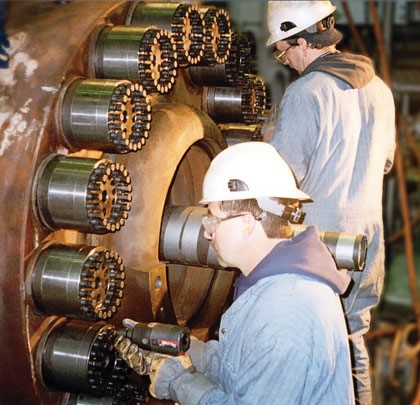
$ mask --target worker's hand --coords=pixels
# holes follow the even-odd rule
[[[153,352],[144,350],[138,347],[138,345],[134,343],[129,339],[122,336],[120,336],[114,341],[114,346],[123,360],[128,364],[128,366],[141,375],[148,375],[150,371],[150,367],[153,361],[156,356],[166,356]]]
[[[188,372],[194,372],[195,370],[192,364],[189,356],[187,354],[174,357],[170,356],[163,356],[155,357],[152,362],[150,368],[150,375],[151,383],[149,390],[152,396],[158,399],[168,399],[177,400],[176,394],[171,391],[171,383],[184,374]]]

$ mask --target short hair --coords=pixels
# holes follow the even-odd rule
[[[262,226],[268,238],[290,238],[292,234],[292,230],[289,221],[277,215],[267,212],[260,208],[256,199],[245,199],[241,200],[235,200],[223,201],[219,203],[219,208],[229,215],[232,215],[243,212],[250,212],[257,220],[261,221]],[[281,199],[275,199],[280,202],[281,202]],[[265,215],[261,216],[264,211]]]

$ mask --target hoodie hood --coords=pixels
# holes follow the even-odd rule
[[[302,76],[315,71],[325,72],[334,76],[346,82],[354,89],[362,88],[372,80],[375,75],[374,68],[372,62],[369,58],[362,55],[358,55],[349,53],[341,53],[337,51],[333,53],[328,53],[314,60],[305,70],[302,74]]]
[[[261,279],[272,276],[283,274],[297,274],[312,277],[327,284],[337,293],[341,295],[348,289],[351,279],[347,273],[337,270],[333,257],[324,243],[320,240],[318,227],[314,226],[310,226],[306,230],[294,237],[278,243],[273,249],[254,269],[247,277],[242,274],[235,283],[235,290],[234,299],[236,299],[249,288],[255,284]]]

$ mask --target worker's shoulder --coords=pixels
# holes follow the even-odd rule
[[[349,87],[348,84],[333,76],[327,73],[315,71],[305,75],[301,76],[292,82],[286,89],[284,95],[285,98],[292,96],[296,96],[300,99],[311,98],[318,98],[326,93],[334,93],[337,89],[337,87]]]
[[[308,307],[309,308],[315,304],[318,304],[322,301],[335,301],[337,296],[331,287],[326,283],[318,278],[308,275],[292,273],[284,273],[262,279],[255,287],[256,300],[263,303],[268,302],[280,304],[295,302]]]

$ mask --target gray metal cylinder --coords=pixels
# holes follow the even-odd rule
[[[243,93],[241,88],[221,87],[207,87],[203,93],[203,110],[208,113],[208,115],[218,123],[235,122],[243,122],[243,112],[242,103]]]
[[[137,151],[144,145],[150,128],[151,114],[151,105],[144,89],[138,84],[134,84],[127,80],[105,80],[93,79],[85,80],[79,79],[74,81],[66,88],[62,108],[61,120],[63,133],[65,140],[72,149],[89,149],[100,150],[113,153],[124,153]]]
[[[62,228],[75,229],[95,233],[104,233],[117,231],[124,225],[131,207],[131,180],[124,166],[106,159],[99,160],[84,158],[69,157],[53,154],[42,161],[37,172],[33,190],[34,195],[35,211],[41,223],[47,228],[51,230]]]
[[[175,4],[159,2],[140,2],[127,17],[127,25],[136,26],[143,26],[151,24],[170,32],[176,48],[179,66],[184,67],[197,64],[201,60],[204,50],[204,23],[196,5],[188,4]]]
[[[207,208],[201,207],[188,207],[166,206],[162,223],[160,245],[160,259],[168,262],[196,266],[202,266],[220,268],[217,258],[217,254],[211,246],[208,240],[204,238],[204,230],[201,221],[202,216],[207,213]]]
[[[90,320],[109,319],[116,313],[123,296],[125,274],[122,260],[118,254],[103,247],[97,247],[82,245],[66,245],[53,243],[43,247],[36,255],[32,268],[32,297],[38,308],[45,313]]]
[[[135,26],[121,26],[105,27],[99,35],[96,46],[95,57],[95,67],[97,76],[103,78],[111,78],[120,79],[127,78],[141,83],[142,87],[149,93],[167,93],[172,87],[176,79],[178,65],[176,47],[169,32],[150,25],[150,23],[143,27]]]
[[[260,124],[266,111],[266,92],[264,82],[260,77],[252,75],[246,75],[246,82],[243,86],[237,87],[208,87],[203,91],[202,100],[203,108],[217,123],[235,123]]]
[[[234,33],[232,37],[232,44],[229,55],[225,63],[208,66],[201,64],[194,66],[189,66],[188,71],[192,82],[197,86],[240,86],[246,83],[248,79],[247,75],[253,73],[252,53],[255,43],[252,43],[248,35],[240,33]]]
[[[101,395],[113,395],[124,381],[127,373],[127,367],[122,359],[115,357],[113,346],[115,338],[115,330],[113,326],[100,323],[93,324],[80,321],[64,321],[51,330],[45,341],[45,345],[38,348],[41,353],[41,369],[43,380],[46,386],[64,391]]]
[[[350,269],[359,271],[364,270],[367,251],[367,237],[363,234],[354,234],[343,232],[337,232],[320,230],[319,232],[321,240],[324,242],[335,260],[338,269]],[[307,225],[293,224],[292,227],[293,236],[297,235],[307,229]]]

